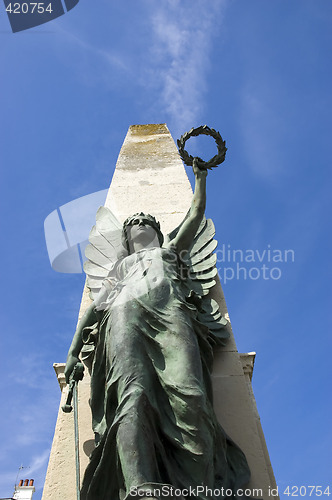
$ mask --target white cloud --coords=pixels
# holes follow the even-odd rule
[[[86,52],[87,51],[91,53],[94,58],[100,57],[103,63],[110,65],[114,71],[114,69],[127,70],[127,67],[122,58],[114,51],[106,50],[95,45],[84,40],[78,35],[63,29],[58,25],[57,29],[61,32],[61,34],[66,42],[70,41],[75,45],[81,48]]]
[[[213,33],[220,30],[224,1],[210,1],[207,5],[206,1],[194,0],[190,2],[181,2],[177,0],[169,0],[162,3],[151,2],[152,47],[150,51],[149,65],[145,68],[144,81],[149,80],[151,85],[160,90],[161,99],[157,105],[162,107],[170,119],[170,124],[179,132],[196,124],[204,103],[204,94],[206,90],[206,75],[211,62]]]
[[[50,377],[45,377],[45,373],[48,373],[49,367],[44,357],[43,352],[34,352],[27,355],[17,355],[16,362],[20,369],[12,369],[7,375],[8,380],[12,381],[16,384],[34,389],[41,389],[48,388],[50,381]]]
[[[55,40],[53,48],[64,66],[70,66],[71,70],[80,84],[89,87],[98,87],[101,85],[107,89],[112,89],[131,74],[131,69],[122,52],[115,46],[105,47],[104,45],[100,45],[92,38],[91,34],[83,30],[79,31],[76,26],[69,28],[65,28],[59,23],[54,23],[54,28],[59,36]]]
[[[48,462],[50,453],[50,448],[47,448],[41,453],[33,457],[31,462],[30,469],[30,475],[40,471],[41,470],[45,471],[44,470]]]
[[[58,395],[51,386],[35,393],[34,397],[30,396],[31,402],[26,402],[20,393],[10,394],[6,404],[10,409],[6,422],[5,431],[2,435],[2,454],[0,482],[3,486],[2,495],[10,495],[14,487],[15,480],[33,478],[37,490],[41,489],[43,485],[49,456],[57,411],[60,398],[60,389]],[[24,467],[21,471],[17,470],[21,463]],[[36,493],[36,498],[40,498],[39,493]]]
[[[280,175],[284,173],[285,166],[283,144],[283,139],[287,131],[287,124],[281,122],[281,118],[279,112],[277,103],[271,101],[271,96],[267,95],[266,90],[261,83],[257,80],[255,85],[248,86],[243,90],[242,111],[241,121],[244,144],[244,150],[247,151],[247,161],[253,173],[259,177],[269,182],[277,182]]]
[[[190,0],[168,0],[161,2],[147,0],[138,7],[142,19],[137,22],[132,11],[128,17],[131,29],[122,33],[120,39],[111,38],[108,46],[101,46],[95,39],[91,42],[91,33],[83,27],[77,28],[63,28],[59,22],[54,24],[61,37],[56,38],[61,42],[56,47],[63,63],[69,61],[81,83],[93,87],[99,85],[114,91],[126,87],[128,81],[139,85],[140,89],[135,98],[140,101],[140,91],[148,89],[149,97],[144,97],[144,120],[167,121],[176,134],[198,124],[204,105],[204,96],[207,90],[207,77],[212,59],[214,35],[220,33],[223,15],[228,0]],[[113,21],[113,9],[103,6],[104,19],[110,19],[110,31]],[[105,30],[104,23],[100,29]]]

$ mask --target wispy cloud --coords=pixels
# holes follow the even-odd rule
[[[129,81],[140,88],[132,96],[141,99],[140,92],[145,89],[149,93],[144,98],[144,114],[141,121],[167,121],[176,134],[199,123],[204,107],[208,84],[207,80],[212,61],[213,41],[216,35],[220,34],[224,13],[228,0],[212,0],[208,3],[204,0],[166,0],[160,3],[153,0],[146,0],[140,4],[140,11],[145,11],[139,23],[130,13],[127,20],[130,25],[130,30],[123,30],[118,39],[110,37],[108,46],[98,44],[86,27],[63,27],[61,23],[54,24],[61,37],[57,38],[59,53],[63,62],[70,61],[72,68],[82,84],[90,86],[102,86],[113,91],[126,88]],[[110,20],[110,27],[114,17],[114,8],[103,6],[103,17]],[[124,19],[117,13],[120,22]],[[100,29],[105,30],[106,26],[102,24]]]
[[[2,495],[6,494],[11,495],[14,489],[15,481],[19,481],[21,479],[29,478],[33,478],[35,482],[35,486],[37,491],[42,490],[48,461],[50,453],[50,448],[48,448],[38,454],[33,456],[30,461],[28,466],[23,466],[19,468],[15,472],[15,469],[11,470],[8,472],[2,472],[0,475],[0,485],[13,485],[8,487],[7,486],[7,491],[1,491]],[[37,492],[36,495],[40,498]],[[3,469],[5,468],[3,465]]]
[[[190,2],[185,2],[178,0],[169,0],[162,3],[151,2],[151,21],[153,42],[150,51],[149,65],[145,69],[149,77],[150,84],[159,89],[161,98],[157,106],[161,105],[174,128],[182,131],[196,123],[200,116],[204,102],[204,95],[207,87],[206,76],[211,63],[213,34],[220,29],[225,1],[211,1],[207,4],[204,0],[194,0]]]
[[[33,396],[29,393],[31,401],[27,402],[19,392],[16,396],[10,395],[6,405],[10,408],[6,426],[6,432],[2,437],[2,449],[0,483],[7,486],[7,493],[3,490],[2,495],[10,495],[14,487],[15,479],[34,478],[37,490],[41,489],[44,482],[50,451],[52,437],[60,395],[55,393],[54,389],[50,384],[48,388],[44,387]],[[22,471],[18,469],[21,464],[25,465]],[[40,492],[36,493],[36,498],[40,498]]]
[[[19,367],[19,370],[13,368],[7,375],[8,380],[12,381],[17,384],[34,389],[47,388],[50,382],[48,378],[45,378],[45,373],[48,373],[49,366],[43,356],[43,352],[30,353],[27,355],[17,355],[16,361]]]
[[[281,123],[281,119],[278,110],[278,103],[271,101],[271,97],[266,94],[264,86],[257,80],[254,85],[248,85],[243,89],[242,102],[242,112],[241,121],[244,144],[244,150],[248,152],[247,160],[252,172],[259,177],[269,182],[276,182],[280,176],[281,171],[285,168],[284,166],[285,162],[283,156],[283,140],[287,131],[287,124]]]
[[[99,57],[104,64],[106,63],[111,66],[113,70],[117,68],[121,70],[127,70],[127,67],[123,60],[120,56],[116,51],[105,50],[104,48],[99,47],[94,43],[89,42],[85,40],[79,35],[67,30],[63,28],[58,24],[56,29],[61,35],[62,43],[71,43],[72,45],[82,49],[86,52],[90,53],[94,58]]]
[[[32,459],[30,468],[31,474],[35,474],[41,470],[45,470],[44,469],[48,461],[50,452],[50,448],[46,448],[43,452],[39,454],[34,456]]]

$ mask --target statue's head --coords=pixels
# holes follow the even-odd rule
[[[148,242],[149,240],[153,241],[157,235],[160,248],[164,241],[163,235],[160,229],[160,223],[151,215],[142,213],[137,213],[129,217],[125,220],[123,226],[122,239],[122,243],[130,255],[131,251],[131,247],[130,242],[134,239],[139,238]]]

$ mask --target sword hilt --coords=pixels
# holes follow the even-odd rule
[[[62,407],[63,412],[67,413],[71,412],[73,408],[71,404],[73,396],[73,391],[75,386],[78,382],[79,381],[83,379],[84,373],[84,365],[81,363],[77,363],[74,368],[69,378],[69,388],[66,403]]]

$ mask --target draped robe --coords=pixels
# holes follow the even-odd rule
[[[117,263],[111,276],[103,282],[108,297],[96,306],[98,323],[83,330],[83,340],[87,348],[93,344],[94,355],[91,373],[91,405],[93,425],[97,442],[84,476],[81,496],[82,500],[118,500],[134,498],[134,491],[146,491],[148,496],[153,489],[171,486],[183,490],[200,486],[212,489],[230,488],[234,491],[249,481],[250,473],[244,454],[226,434],[218,422],[213,409],[210,373],[212,350],[209,340],[209,331],[197,318],[197,307],[189,300],[184,283],[186,278],[175,250],[170,247],[145,249],[130,255]],[[204,492],[197,496],[201,500],[215,496]]]

